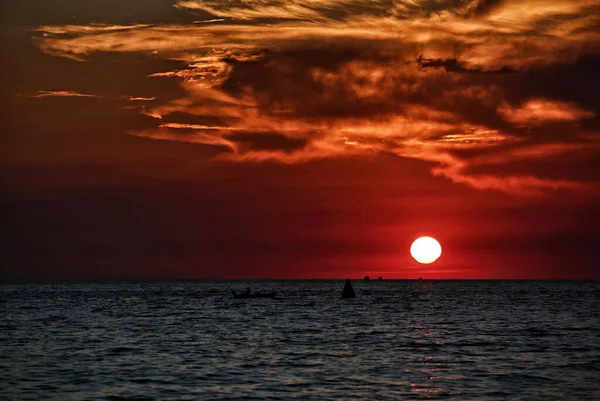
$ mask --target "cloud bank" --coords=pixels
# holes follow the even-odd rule
[[[212,16],[203,23],[184,25],[70,25],[37,27],[33,42],[48,55],[89,63],[95,53],[127,53],[182,62],[182,67],[148,75],[148,79],[178,79],[184,95],[173,98],[164,93],[131,100],[153,100],[139,109],[156,124],[130,132],[134,135],[153,139],[194,143],[219,149],[217,158],[237,162],[264,162],[299,163],[317,159],[386,153],[431,163],[431,173],[477,189],[490,189],[528,195],[554,190],[596,191],[598,180],[579,180],[565,173],[564,155],[597,149],[600,143],[597,94],[600,87],[595,69],[600,68],[600,1],[533,0],[529,1],[418,1],[310,0],[286,1],[264,0],[231,2],[190,0],[176,2],[178,9],[201,10]],[[536,167],[542,161],[547,167],[542,173]],[[590,160],[589,170],[598,167]]]

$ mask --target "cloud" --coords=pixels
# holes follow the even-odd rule
[[[508,104],[503,104],[498,110],[499,114],[510,123],[518,125],[541,125],[556,122],[574,122],[595,117],[595,113],[580,108],[576,105],[571,103],[547,100],[541,99],[530,99],[520,106],[514,107]]]
[[[485,71],[478,67],[477,66],[469,68],[464,66],[455,58],[447,59],[424,59],[421,54],[417,60],[418,65],[421,69],[432,68],[443,68],[446,72],[465,73],[469,73],[473,74],[480,73],[492,74],[509,73],[517,72],[515,70],[507,67],[500,68],[502,69]]]
[[[140,96],[136,97],[129,97],[129,100],[132,101],[151,101],[156,100],[156,98],[155,96],[151,97],[143,97]]]
[[[162,100],[160,96],[129,99],[153,101],[140,111],[154,119],[155,127],[133,130],[130,134],[160,140],[179,141],[215,147],[218,158],[239,162],[271,161],[296,163],[325,158],[385,153],[432,163],[432,174],[479,189],[491,189],[529,195],[557,189],[590,190],[596,185],[595,181],[563,179],[557,153],[579,151],[600,141],[600,136],[593,126],[599,120],[593,98],[580,95],[595,81],[577,80],[585,63],[600,68],[600,1],[496,1],[418,0],[369,2],[362,0],[311,0],[293,1],[257,0],[222,2],[220,1],[178,1],[177,8],[206,11],[213,17],[194,25],[86,25],[44,26],[38,28],[33,42],[47,54],[86,62],[95,53],[125,53],[184,62],[185,67],[150,73],[148,80],[177,79],[184,94]],[[507,167],[521,160],[553,162],[550,176],[541,176],[533,168],[515,173]],[[582,121],[591,126],[575,126]],[[494,171],[482,172],[491,165]]]
[[[206,11],[215,16],[220,17],[225,17],[237,19],[274,18],[299,19],[307,19],[312,20],[321,19],[322,15],[319,11],[308,7],[307,2],[261,1],[252,1],[248,2],[240,1],[235,1],[227,3],[214,0],[202,1],[188,0],[178,2],[176,7],[189,9]],[[321,1],[319,5],[324,6],[325,1]]]
[[[239,1],[235,2],[205,1],[178,2],[179,7],[195,9],[204,7],[233,20],[239,17],[243,22],[201,25],[90,25],[42,26],[37,29],[41,37],[35,38],[37,44],[47,53],[82,60],[91,53],[100,51],[145,52],[179,60],[192,62],[207,55],[219,55],[226,52],[239,56],[253,50],[264,48],[275,50],[305,46],[310,42],[317,47],[336,44],[348,44],[393,50],[400,44],[404,47],[415,46],[426,59],[456,59],[456,63],[466,69],[479,68],[485,71],[495,69],[500,66],[512,69],[531,68],[542,65],[573,62],[583,53],[597,53],[600,40],[600,1],[556,2],[537,7],[535,12],[518,12],[524,7],[520,1],[505,1],[486,14],[467,17],[459,9],[462,2],[385,2],[377,3],[353,0],[334,2],[330,0],[307,0],[291,2],[271,1]],[[270,24],[247,22],[247,13],[269,20]],[[483,3],[470,1],[470,5]]]
[[[218,22],[222,22],[226,20],[225,18],[219,18],[215,19],[203,20],[193,21],[194,24],[209,23]]]
[[[37,93],[29,96],[33,98],[56,97],[80,97],[97,98],[102,97],[97,95],[92,94],[80,93],[73,91],[38,91]]]
[[[63,97],[96,98],[100,99],[104,99],[127,100],[133,102],[150,102],[156,100],[155,96],[151,97],[135,96],[103,96],[94,94],[82,93],[74,91],[66,90],[61,90],[59,91],[38,91],[34,94],[28,95],[28,97],[33,98],[40,98]]]

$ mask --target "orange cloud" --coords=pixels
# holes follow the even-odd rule
[[[584,105],[545,94],[543,84],[537,84],[538,71],[572,65],[586,58],[600,56],[600,0],[571,1],[559,0],[506,1],[490,3],[479,0],[465,2],[418,0],[373,3],[362,0],[281,0],[215,1],[183,0],[177,3],[177,8],[206,11],[215,17],[194,25],[86,25],[44,26],[37,28],[34,43],[47,54],[84,61],[95,52],[120,52],[185,62],[185,67],[149,74],[148,79],[178,79],[184,95],[161,102],[152,97],[130,99],[154,101],[140,111],[155,120],[156,128],[135,130],[130,134],[155,139],[190,142],[219,148],[218,158],[239,162],[275,161],[295,164],[313,159],[385,152],[434,164],[432,173],[475,188],[500,190],[528,195],[559,188],[585,190],[590,184],[525,174],[475,174],[472,166],[511,164],[517,160],[549,160],[556,153],[579,150],[597,136],[586,130],[570,132],[569,143],[548,141],[538,129],[554,123],[596,119],[596,113]]]
[[[542,125],[555,122],[573,122],[594,117],[595,113],[580,108],[576,105],[571,103],[554,101],[545,99],[531,99],[518,107],[513,107],[505,103],[497,111],[504,119],[513,124],[520,125]]]
[[[33,98],[56,97],[83,97],[96,98],[101,96],[96,95],[83,93],[79,93],[74,91],[39,91],[35,94],[29,96]]]

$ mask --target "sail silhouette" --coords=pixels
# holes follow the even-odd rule
[[[355,298],[356,296],[355,292],[349,279],[347,279],[344,287],[342,293],[341,297],[344,298]]]

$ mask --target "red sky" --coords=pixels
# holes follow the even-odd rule
[[[600,1],[532,0],[288,1],[110,0],[98,4],[73,0],[29,1],[1,1],[1,103],[0,194],[2,221],[1,279],[194,278],[335,278],[373,276],[388,278],[600,278],[596,253],[600,236],[600,75]],[[419,265],[409,256],[410,243],[420,235],[432,235],[442,243],[443,256],[432,265]]]

